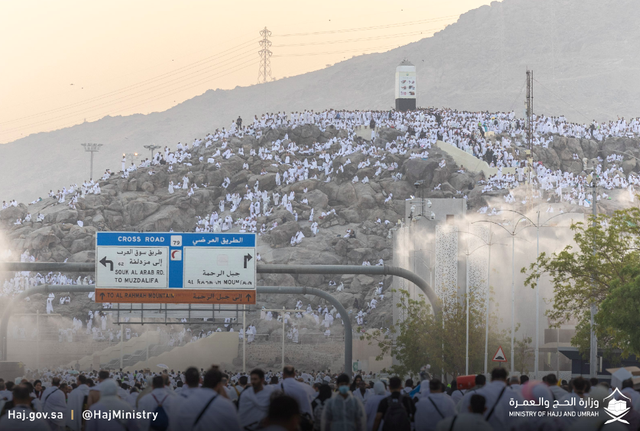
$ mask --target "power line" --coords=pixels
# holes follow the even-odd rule
[[[273,57],[279,57],[277,58],[286,57],[301,57],[323,55],[331,55],[347,53],[360,52],[372,50],[378,50],[380,51],[397,47],[397,43],[392,45],[388,45],[371,48],[363,48],[350,50],[340,51],[319,52],[315,53],[293,54],[273,55]]]
[[[174,91],[168,92],[132,105],[126,106],[120,109],[124,110],[131,109],[169,96],[191,88],[195,87],[201,83],[206,81],[209,79],[205,79],[192,85],[179,88]],[[221,78],[236,72],[240,70],[255,66],[258,63],[254,62],[240,67],[238,67],[220,75],[213,77],[216,78]],[[107,112],[89,116],[88,119],[94,118],[98,119],[103,117],[109,113]],[[42,122],[41,124],[51,123],[52,121]],[[78,124],[75,120],[71,125]],[[24,127],[30,127],[29,125]]]
[[[508,110],[513,111],[514,107],[515,104],[520,97],[524,88],[526,84],[526,81],[524,82],[518,94],[512,103],[510,109]]]
[[[424,33],[436,29],[440,29],[440,27],[437,28],[427,29],[421,31],[417,31],[411,32],[380,36],[372,36],[363,38],[347,39],[333,41],[313,42],[309,42],[297,44],[276,45],[274,48],[297,47],[312,46],[341,43],[346,43],[362,41],[379,40],[410,36]]]
[[[414,21],[392,24],[374,26],[354,28],[345,29],[303,33],[295,33],[279,35],[275,35],[272,37],[296,37],[311,36],[327,34],[335,34],[362,31],[367,31],[399,27],[410,26],[433,22],[449,20],[452,18],[458,17],[458,15],[452,15],[444,17]]]
[[[165,64],[166,60],[161,62],[157,62],[153,64],[148,64],[144,67],[137,70],[133,70],[129,72],[116,77],[112,76],[109,78],[94,84],[96,86],[98,86],[124,78],[133,74],[148,70],[157,68]],[[13,104],[9,107],[0,108],[0,113],[10,110],[14,110],[15,107],[24,106],[64,95],[69,94],[69,90],[68,90],[53,94],[44,97],[16,104]],[[189,55],[193,55],[195,52],[176,56],[175,59],[183,58]],[[255,38],[254,38],[237,46],[241,46],[245,44],[255,42]],[[228,40],[231,41],[235,41],[241,38],[241,36]],[[203,51],[202,49],[198,50],[198,54]],[[221,54],[224,51],[215,55]]]
[[[204,82],[210,81],[208,80],[212,78],[207,78],[188,86],[182,87],[173,91],[159,95],[151,99],[147,99],[141,102],[134,105],[129,105],[121,109],[131,109],[137,107],[146,103],[161,99],[161,98],[166,97],[197,86]],[[253,61],[251,62],[243,63],[238,67],[220,75],[215,76],[216,79],[223,77],[244,69],[255,66],[258,62]],[[100,117],[104,114],[99,114],[100,115],[95,115],[92,117]]]
[[[77,111],[38,122],[5,130],[1,132],[3,134],[39,125],[46,124],[60,120],[73,117],[107,107],[136,97],[125,96],[105,104],[101,104],[93,107],[93,109]],[[213,78],[217,78],[228,75],[230,73],[225,73],[227,74],[210,76],[190,84],[175,89],[168,93],[163,93],[161,96],[173,94],[182,90],[194,87]],[[164,86],[153,89],[140,92],[133,94],[143,94],[155,91],[162,88],[166,88],[166,85],[162,85]],[[138,106],[152,100],[157,100],[157,98],[152,99],[148,99],[134,106]],[[241,60],[253,57],[253,54],[249,54],[238,60]],[[212,69],[214,70],[226,65],[223,63]],[[250,62],[244,62],[237,65],[238,66],[242,66],[247,64]],[[200,73],[191,77],[190,79],[204,73]],[[231,66],[238,61],[237,59]],[[244,67],[241,68],[236,70],[244,69]],[[256,64],[254,60],[252,64]]]
[[[204,74],[208,73],[228,64],[232,65],[236,62],[248,58],[253,55],[251,52],[244,52],[215,65],[198,71],[200,73],[192,73],[186,76],[175,78],[147,89],[125,95],[121,97],[104,102],[93,106],[108,106],[118,101],[127,100],[138,95],[143,95],[160,89],[164,89],[168,86],[174,85]],[[82,111],[76,111],[72,113],[84,112]],[[38,115],[42,117],[47,115]]]
[[[566,104],[570,107],[576,112],[584,117],[588,121],[590,121],[588,116],[586,115],[576,108],[570,103],[555,93],[549,88],[544,85],[536,79],[535,82],[550,92],[552,96],[553,96],[557,98]]]
[[[132,89],[138,88],[154,82],[160,81],[172,76],[177,75],[206,63],[213,61],[219,58],[225,57],[231,54],[239,48],[255,41],[249,41],[228,49],[216,55],[208,57],[177,69],[140,82],[102,95],[56,108],[2,122],[4,124],[11,124],[23,120],[66,110],[75,107],[90,104],[96,101],[102,100],[118,94],[120,94]],[[210,66],[196,70],[195,72],[206,69]],[[246,48],[243,52],[250,52]]]

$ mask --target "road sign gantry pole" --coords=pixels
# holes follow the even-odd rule
[[[348,274],[389,275],[398,276],[412,282],[424,292],[431,303],[434,313],[437,317],[441,317],[441,306],[435,293],[425,280],[409,270],[393,266],[327,265],[272,265],[264,264],[255,266],[257,273],[323,274]],[[343,305],[331,294],[320,289],[307,287],[291,286],[262,286],[257,288],[257,294],[290,294],[313,295],[323,298],[336,307],[341,316],[345,326],[345,370],[350,370],[352,363],[352,333],[350,317]],[[43,271],[93,273],[96,265],[92,263],[19,262],[5,262],[0,264],[0,271]],[[29,295],[38,293],[83,292],[95,292],[95,286],[80,286],[76,285],[64,286],[39,285],[32,288],[27,292],[22,292],[11,300],[13,304]],[[6,360],[7,350],[6,337],[9,319],[12,312],[12,306],[7,306],[0,322],[0,340],[2,344],[2,359]]]

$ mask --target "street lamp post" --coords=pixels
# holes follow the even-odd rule
[[[144,147],[145,149],[149,149],[151,153],[151,161],[153,158],[154,150],[161,148],[159,147],[161,146],[151,144],[153,145],[145,145]]]
[[[512,236],[512,269],[511,292],[511,304],[512,302],[511,311],[511,351],[510,372],[514,373],[514,358],[515,324],[515,238],[517,231],[518,224],[522,221],[526,219],[530,221],[524,214],[516,223],[512,231],[511,231],[499,223],[488,220],[483,220],[479,222],[491,223],[501,227],[503,229]]]
[[[597,378],[597,339],[595,331],[595,315],[597,312],[596,304],[592,300],[590,307],[590,360],[589,358],[590,366],[590,377]],[[588,178],[590,181],[592,188],[592,210],[594,234],[593,245],[593,255],[596,256],[596,246],[595,229],[597,221],[597,196],[596,175],[594,166],[588,167],[586,157],[583,161],[585,171],[592,171]],[[592,290],[593,288],[593,276],[592,278]]]
[[[83,143],[81,144],[84,148],[85,152],[90,152],[91,156],[90,157],[90,179],[94,178],[93,177],[93,159],[94,153],[99,151],[100,147],[104,144],[90,143]]]
[[[469,295],[470,297],[469,286],[469,259],[470,255],[469,244],[469,239],[467,236],[467,245],[466,268],[466,354],[465,371],[465,375],[469,375],[469,317],[470,313],[469,308],[470,302]]]
[[[491,225],[489,225],[489,246],[488,261],[487,284],[487,288],[485,294],[485,340],[484,363],[484,374],[486,375],[488,371],[488,347],[489,325],[489,309],[490,287],[491,261]]]
[[[263,310],[266,312],[270,311],[275,312],[280,312],[282,317],[282,356],[281,360],[282,364],[283,369],[285,365],[285,342],[286,332],[285,334],[286,329],[285,325],[286,323],[285,312],[296,312],[300,310],[289,310],[284,307],[281,309],[267,309]],[[243,332],[245,333],[244,337],[246,340],[246,327]]]
[[[545,225],[554,218],[569,214],[565,213],[558,214],[547,219],[544,223],[540,223],[540,211],[537,212],[537,223],[535,223],[529,218],[521,212],[507,209],[504,209],[500,211],[512,212],[526,218],[532,225],[524,228],[532,227],[536,227],[536,261],[539,256],[540,228],[545,227]],[[536,295],[536,314],[535,347],[535,351],[534,366],[535,370],[534,374],[534,378],[536,378],[539,371],[539,295],[539,283],[536,283],[535,291]]]
[[[465,363],[466,375],[469,375],[469,339],[470,335],[469,331],[470,319],[470,297],[469,274],[470,270],[469,261],[470,255],[479,249],[485,246],[489,247],[488,271],[487,284],[487,288],[485,294],[486,305],[485,308],[486,312],[485,321],[485,363],[484,369],[486,375],[487,367],[488,333],[488,310],[489,291],[490,287],[489,282],[490,262],[491,244],[491,229],[489,232],[489,242],[487,242],[481,237],[470,232],[470,228],[465,232],[461,232],[476,236],[486,243],[471,251],[469,243],[469,239],[467,236],[466,259],[466,361]]]

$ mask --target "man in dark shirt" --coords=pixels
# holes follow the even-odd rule
[[[378,431],[380,424],[384,418],[391,403],[397,400],[402,403],[402,404],[410,422],[413,422],[414,415],[416,411],[415,405],[409,396],[402,395],[402,380],[396,376],[389,379],[389,390],[392,392],[390,396],[381,400],[379,404],[373,427],[373,431]],[[398,431],[402,431],[399,428]]]

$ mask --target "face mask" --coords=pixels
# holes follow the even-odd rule
[[[340,385],[338,389],[340,394],[345,395],[348,393],[349,389],[349,387],[345,385],[341,386]]]

